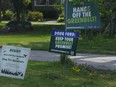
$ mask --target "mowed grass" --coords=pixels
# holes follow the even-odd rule
[[[50,43],[49,42],[50,35],[44,35],[46,36],[41,35],[33,36],[35,35],[30,35],[28,34],[24,35],[20,34],[22,35],[0,35],[0,43],[1,47],[3,45],[11,45],[22,46],[29,47],[33,49],[43,49],[41,48],[46,49],[48,49],[48,45],[44,47],[43,45]]]
[[[51,38],[50,34],[51,36],[51,31],[56,28],[56,29],[60,29],[64,27],[56,25],[34,25],[34,29],[33,31],[18,33],[9,33],[1,34],[0,37],[0,46],[5,45],[13,45],[20,46],[29,47],[35,50],[47,50],[49,48],[50,36]]]
[[[41,62],[29,61],[26,73],[24,80],[10,78],[4,77],[0,77],[0,87],[116,87],[116,72],[111,71],[113,72],[105,71],[107,72],[99,71],[90,71],[85,67],[87,66],[78,66],[76,67],[80,70],[77,71],[72,68],[74,67],[65,67],[58,62]]]
[[[5,23],[1,23],[0,21],[0,27],[2,27],[6,24]]]
[[[62,25],[44,25],[34,24],[36,25],[32,25],[34,26],[34,30],[29,32],[15,33],[0,34],[0,46],[5,45],[14,45],[19,46],[28,47],[34,50],[47,50],[49,49],[49,45],[51,36],[51,31],[54,29],[60,29],[64,30],[64,26]],[[84,37],[82,36],[84,35],[80,35],[80,37],[78,41],[78,45],[77,52],[86,53],[95,53],[112,54],[116,54],[116,37],[111,38],[107,37],[99,36],[91,38],[93,39],[88,39]],[[2,25],[3,27],[3,24]]]
[[[27,70],[25,75],[25,79],[23,80],[16,79],[4,77],[0,77],[0,87],[116,87],[116,71],[99,71],[93,70],[91,71],[90,69],[86,68],[86,65],[71,67],[65,67],[59,62],[43,62],[33,61],[29,61],[28,63]],[[52,29],[64,29],[64,26],[48,25],[34,25],[34,30],[30,32],[16,33],[14,33],[0,34],[0,46],[5,45],[14,45],[19,46],[30,47],[31,49],[40,50],[48,50],[49,46],[50,36]],[[94,38],[90,40],[86,39],[88,38],[80,37],[78,43],[78,52],[95,53],[99,53],[116,54],[116,47],[115,42],[116,44],[116,38],[110,38],[98,37],[94,37]]]
[[[86,38],[79,38],[79,41],[78,44],[79,42],[78,47],[78,52],[91,53],[106,54],[115,54],[116,56],[116,37],[110,38],[111,37],[107,37],[97,36],[99,37],[94,37],[92,38],[94,39],[90,40]]]

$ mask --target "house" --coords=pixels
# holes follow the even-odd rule
[[[57,18],[59,14],[61,11],[58,11],[58,10],[54,8],[54,4],[55,4],[57,3],[55,2],[59,0],[32,0],[32,9],[35,11],[39,11],[43,12],[45,18]],[[65,0],[60,0],[59,4],[58,2],[57,5],[58,6],[60,6],[64,1]]]

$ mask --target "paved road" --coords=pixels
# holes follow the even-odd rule
[[[31,51],[30,58],[30,60],[41,61],[48,61],[52,62],[55,61],[59,61],[60,59],[60,55],[55,53],[51,53],[47,51]]]
[[[91,54],[77,54],[77,56],[71,56],[71,58],[75,63],[80,64],[85,64],[90,65],[98,69],[111,70],[116,70],[116,55],[105,55]]]
[[[71,59],[77,64],[86,64],[94,67],[98,69],[111,70],[116,70],[116,55],[105,55],[91,54],[85,54],[77,53],[77,56],[70,56]],[[50,62],[55,61],[59,61],[60,59],[60,54],[52,53],[45,51],[31,51],[30,58],[30,60],[43,61],[52,61]]]

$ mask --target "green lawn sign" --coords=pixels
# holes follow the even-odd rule
[[[98,5],[97,3],[91,2],[90,1],[83,3],[85,4],[79,5],[78,5],[71,0],[67,0],[66,2],[65,9],[65,16],[66,20],[65,18],[66,25],[66,29],[96,29],[100,28],[100,14],[99,10]]]
[[[51,39],[50,44],[49,51],[52,52],[64,54],[72,55],[76,55],[77,44],[78,40],[79,34],[78,32],[70,32],[62,30],[53,30],[51,35]]]

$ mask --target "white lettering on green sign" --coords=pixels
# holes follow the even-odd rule
[[[96,20],[96,16],[91,16],[93,17],[89,17],[79,18],[71,18],[67,20],[68,24],[79,23],[86,23],[98,21]]]
[[[59,48],[66,49],[71,49],[73,47],[69,45],[55,45],[55,48]]]
[[[90,6],[85,6],[83,7],[73,7],[73,13],[76,12],[83,12],[90,11]]]
[[[73,37],[55,37],[55,48],[70,49],[72,48],[73,41]],[[65,33],[65,34],[70,35],[68,34],[73,35],[73,33],[67,33],[69,32]]]
[[[64,36],[64,32],[62,32],[58,31],[60,32],[55,32],[54,35],[60,36]]]

